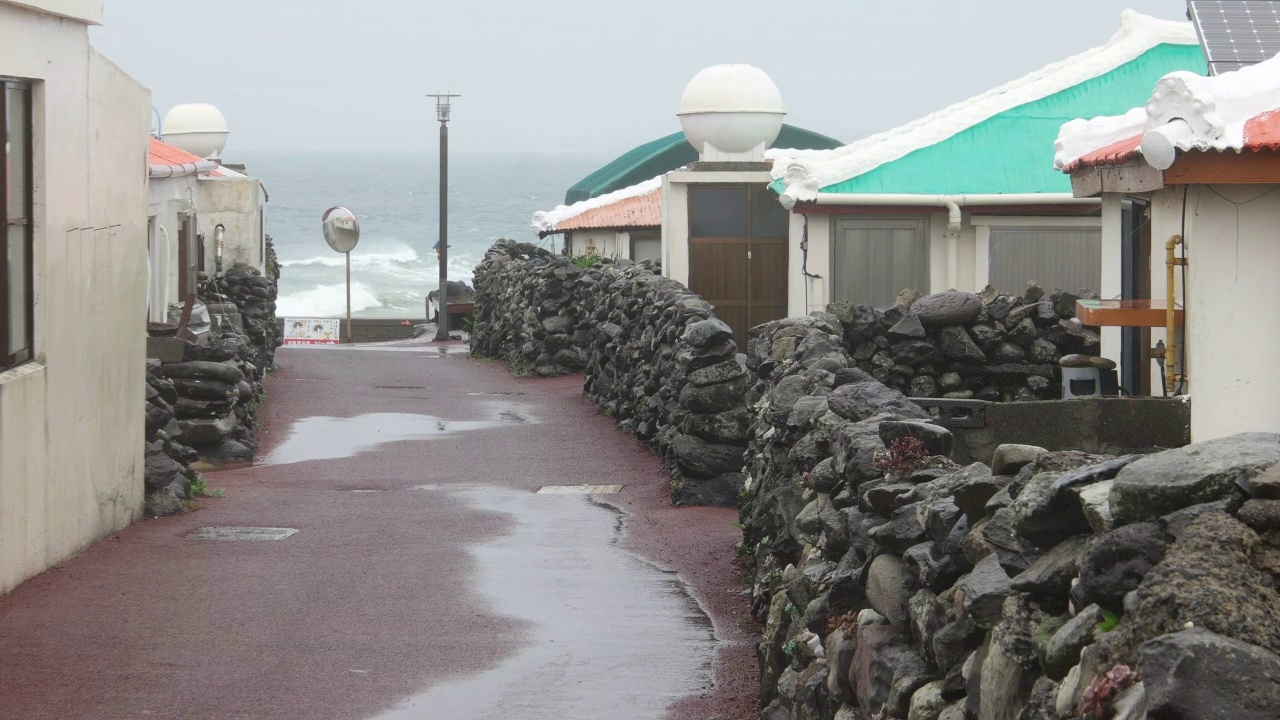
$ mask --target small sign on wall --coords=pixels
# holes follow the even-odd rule
[[[283,345],[337,345],[340,341],[340,320],[336,318],[285,318]]]

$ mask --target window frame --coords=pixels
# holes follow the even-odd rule
[[[0,78],[0,119],[7,133],[10,90],[19,90],[25,95],[27,119],[25,136],[19,140],[26,146],[25,190],[24,217],[12,219],[9,215],[9,161],[7,148],[0,152],[0,225],[6,250],[0,253],[0,296],[3,300],[3,309],[0,313],[0,371],[6,371],[34,359],[34,217],[34,100],[33,83],[18,79]],[[27,290],[25,328],[25,336],[22,349],[9,354],[11,328],[9,324],[9,278],[8,237],[11,227],[23,227],[25,248],[24,284]]]
[[[838,285],[835,275],[841,268],[838,261],[842,248],[838,247],[844,242],[845,229],[884,230],[911,230],[917,233],[917,241],[921,243],[921,250],[923,257],[923,267],[918,269],[922,287],[912,288],[927,295],[931,291],[932,255],[932,232],[930,215],[923,213],[906,213],[889,215],[865,214],[832,215],[829,240],[829,301],[834,302],[851,298],[836,297]],[[874,302],[865,302],[879,310],[883,310],[893,306],[893,300],[889,299],[886,305],[880,305]],[[892,292],[898,293],[901,289]]]

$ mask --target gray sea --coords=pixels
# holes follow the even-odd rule
[[[344,260],[322,240],[320,217],[327,208],[341,204],[357,214],[361,227],[361,240],[352,254],[352,310],[359,317],[423,317],[425,296],[438,286],[438,264],[434,249],[438,234],[438,168],[436,155],[393,153],[272,154],[260,153],[231,160],[247,162],[250,174],[262,178],[270,197],[266,222],[282,265],[278,315],[337,317],[345,313]],[[532,213],[560,205],[568,187],[612,158],[578,153],[450,153],[449,279],[471,282],[474,267],[495,239],[504,238],[538,242],[530,227]]]

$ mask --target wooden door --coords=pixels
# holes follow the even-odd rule
[[[746,333],[750,326],[748,285],[749,263],[748,256],[749,244],[747,239],[707,238],[690,239],[690,264],[689,287],[715,307],[715,314],[732,328],[739,348],[745,351]]]
[[[766,187],[709,185],[692,187],[690,194],[689,287],[714,306],[716,315],[731,327],[740,351],[746,351],[749,328],[787,316],[788,214]]]
[[[784,238],[752,238],[748,255],[749,275],[748,301],[749,313],[749,328],[757,325],[787,317],[787,296],[788,240]]]

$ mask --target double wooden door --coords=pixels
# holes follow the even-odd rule
[[[740,351],[745,352],[748,330],[756,325],[787,317],[788,226],[789,216],[772,192],[762,186],[693,186],[690,193],[689,287],[715,307],[716,316],[731,326]]]

